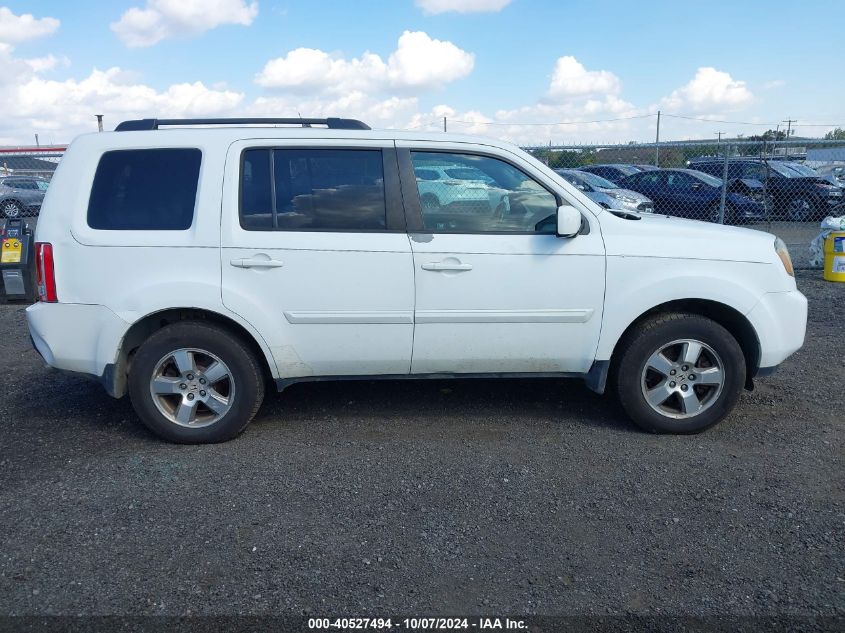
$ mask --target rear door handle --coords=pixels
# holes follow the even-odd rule
[[[421,269],[429,271],[468,271],[473,269],[472,265],[467,263],[432,262],[430,262],[421,264]]]
[[[239,258],[237,259],[233,259],[229,262],[232,266],[240,268],[278,268],[284,265],[282,261],[270,259],[262,259],[258,258],[250,259]]]

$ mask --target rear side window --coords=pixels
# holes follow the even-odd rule
[[[243,228],[249,230],[284,230],[363,231],[384,230],[386,226],[386,212],[382,150],[324,149],[250,149],[243,152],[241,182],[240,223]]]
[[[88,206],[88,224],[92,229],[109,230],[184,230],[190,228],[193,221],[201,159],[200,149],[167,148],[157,149],[121,150],[106,152],[101,158],[96,171]]]

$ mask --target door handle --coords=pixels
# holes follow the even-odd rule
[[[472,264],[441,262],[429,262],[421,264],[421,269],[429,271],[468,271],[473,269]]]
[[[249,259],[240,258],[236,259],[232,259],[230,263],[232,266],[240,268],[278,268],[284,265],[282,261],[270,259]]]

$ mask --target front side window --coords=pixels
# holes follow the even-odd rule
[[[422,211],[423,230],[438,232],[499,232],[554,233],[554,223],[542,222],[557,213],[557,201],[555,196],[519,169],[499,159],[477,155],[439,152],[412,152],[411,154]],[[426,177],[431,173],[438,173],[437,180]]]
[[[386,212],[382,150],[332,149],[285,149],[261,148],[247,150],[243,153],[241,183],[240,221],[243,228],[249,230],[310,230],[339,231],[348,230],[367,231],[384,230],[386,226]]]
[[[671,188],[689,188],[695,183],[695,179],[687,174],[676,172],[669,172],[667,175],[667,185]]]
[[[625,178],[625,182],[629,182],[638,186],[647,186],[656,187],[662,184],[663,178],[663,173],[656,170],[655,171],[641,172]]]
[[[104,230],[187,230],[193,221],[202,151],[191,148],[168,148],[108,151],[102,155],[95,174],[89,201],[87,218],[90,228]]]

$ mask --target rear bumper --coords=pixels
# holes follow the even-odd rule
[[[805,338],[807,319],[807,299],[797,290],[787,292],[766,293],[747,315],[757,334],[761,347],[758,376],[772,372],[776,366],[802,347]]]
[[[28,307],[26,311],[28,326],[34,347],[49,365],[58,369],[92,375],[99,379],[105,375],[107,367],[114,363],[122,339],[130,325],[106,307],[94,305],[53,303],[37,303]]]

